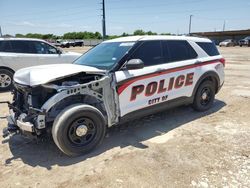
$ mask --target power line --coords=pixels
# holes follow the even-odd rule
[[[152,4],[145,4],[140,6],[140,10],[141,8],[156,7],[160,7],[167,6],[167,7],[181,4],[181,5],[185,4],[189,4],[189,5],[193,3],[200,3],[203,1],[198,0],[194,0],[192,1],[184,2],[168,3],[160,3],[154,4],[156,3]],[[138,9],[138,7],[134,6],[125,6],[119,7],[120,6],[116,7],[108,8],[106,9],[111,10],[126,9],[126,10],[129,9]]]
[[[37,11],[33,10],[36,12],[28,12],[22,13],[22,16],[29,15],[35,16],[40,14],[44,14],[51,13],[60,12],[61,10],[57,8],[58,9],[51,9],[47,10]],[[77,9],[87,8],[90,7],[92,8],[92,6],[81,5],[79,6],[70,7],[64,10],[69,11],[75,11]],[[20,14],[20,13],[18,14],[13,14],[5,15],[6,17],[19,16]],[[82,12],[86,12],[84,11],[82,10]]]
[[[124,15],[144,15],[161,14],[166,14],[164,15],[171,14],[188,13],[198,12],[213,11],[221,11],[221,8],[210,8],[206,9],[194,9],[186,10],[182,11],[184,10],[170,11],[159,11],[155,9],[154,10],[156,11],[152,11],[144,12],[146,11],[140,12],[128,12],[130,13],[126,12],[121,12],[123,13],[119,12],[119,14],[118,12],[119,16]],[[235,7],[228,7],[227,10],[235,9]],[[115,15],[114,12],[113,15]]]

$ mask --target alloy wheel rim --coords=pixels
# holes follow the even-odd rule
[[[5,88],[9,86],[10,86],[12,81],[11,82],[11,77],[6,74],[0,74],[0,88]]]

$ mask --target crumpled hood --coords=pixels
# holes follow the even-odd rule
[[[72,64],[55,64],[51,65],[45,65],[30,67],[18,70],[14,75],[14,82],[24,85],[33,86],[35,86],[47,83],[55,80],[82,72],[97,74],[104,74],[105,72],[106,71],[102,70],[92,67],[80,65]]]

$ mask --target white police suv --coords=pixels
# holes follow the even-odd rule
[[[51,133],[56,144],[65,154],[73,156],[88,152],[102,142],[107,128],[117,124],[184,104],[191,104],[195,110],[202,111],[208,110],[212,106],[216,94],[222,86],[224,81],[224,69],[225,61],[218,51],[215,45],[209,39],[193,37],[177,36],[133,36],[106,41],[93,48],[71,64],[46,65],[22,69],[16,72],[14,76],[14,83],[15,87],[13,103],[9,103],[10,113],[8,126],[4,131],[4,136],[17,133],[39,137]]]

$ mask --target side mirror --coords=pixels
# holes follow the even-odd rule
[[[62,54],[62,51],[58,48],[57,47],[57,52],[59,55]]]
[[[140,59],[132,59],[128,61],[126,65],[126,68],[129,70],[140,69],[144,68],[144,62]]]

